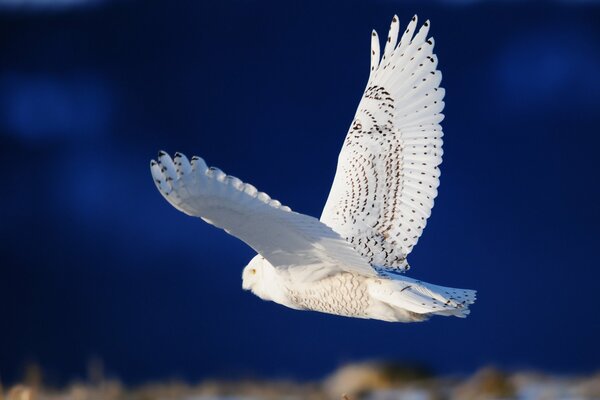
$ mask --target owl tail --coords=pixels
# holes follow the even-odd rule
[[[372,289],[372,295],[382,301],[393,307],[412,312],[426,319],[432,315],[453,316],[464,318],[470,313],[469,306],[475,302],[476,298],[476,291],[474,290],[452,288],[440,286],[409,278],[405,276],[396,276],[392,279],[381,281],[381,285],[377,288]]]

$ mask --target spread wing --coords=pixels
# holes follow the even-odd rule
[[[444,91],[440,88],[441,74],[437,69],[437,57],[433,54],[434,42],[432,38],[428,39],[429,21],[425,22],[415,36],[416,16],[411,20],[398,43],[399,22],[394,16],[382,59],[379,53],[379,41],[376,31],[372,32],[371,71],[367,86],[340,153],[336,174],[321,220],[349,241],[372,265],[401,270],[409,269],[406,259],[424,229],[436,197],[440,173],[438,167],[442,160],[442,131],[441,127]]]
[[[340,270],[350,271],[366,275],[376,275],[376,273],[364,259],[356,252],[350,244],[330,228],[315,218],[295,212],[252,186],[215,168],[209,168],[201,158],[194,157],[190,163],[184,155],[177,153],[173,160],[165,152],[160,152],[158,161],[151,161],[151,171],[156,184],[162,195],[177,209],[189,215],[198,217],[222,229],[243,241],[268,260],[274,267],[285,268],[306,280],[316,279]]]

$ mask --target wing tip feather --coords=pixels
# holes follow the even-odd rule
[[[259,191],[256,187],[248,183],[245,183],[238,178],[227,174],[216,167],[208,167],[203,159],[198,156],[193,156],[190,163],[184,153],[176,152],[174,156],[175,162],[171,158],[167,152],[160,150],[158,153],[158,160],[151,159],[150,164],[151,172],[156,185],[160,192],[165,196],[169,196],[173,191],[177,191],[174,186],[174,183],[186,178],[193,172],[201,175],[228,186],[251,197],[256,199],[269,206],[288,212],[292,211],[290,207],[283,205],[277,200],[271,198],[267,193]]]

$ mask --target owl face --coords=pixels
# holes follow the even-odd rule
[[[254,291],[263,274],[263,262],[264,258],[259,255],[255,256],[243,270],[242,277],[242,288],[245,290],[250,290]]]
[[[272,285],[274,268],[263,257],[257,254],[243,270],[242,279],[242,285],[243,289],[252,291],[255,295],[264,300],[272,300],[273,283]]]

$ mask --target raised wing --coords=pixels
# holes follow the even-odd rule
[[[376,32],[372,32],[371,71],[367,86],[340,153],[336,174],[321,220],[353,244],[354,248],[373,265],[401,270],[408,270],[407,257],[423,231],[437,195],[440,173],[438,167],[442,160],[442,131],[441,127],[444,91],[440,86],[441,72],[436,70],[438,59],[433,53],[434,43],[432,38],[428,39],[429,20],[414,34],[418,17],[413,17],[397,45],[399,28],[398,17],[394,16],[381,60],[379,50],[379,39]]]
[[[350,271],[366,275],[376,275],[376,273],[364,259],[354,250],[352,246],[329,227],[313,217],[294,212],[266,194],[232,176],[227,175],[218,169],[208,167],[201,158],[194,157],[191,162],[182,154],[176,153],[174,161],[165,153],[160,151],[158,161],[151,161],[151,171],[156,184],[162,195],[177,209],[189,215],[198,217],[222,229],[243,241],[268,260],[275,267],[286,269],[305,280],[317,279],[340,270]]]

